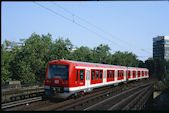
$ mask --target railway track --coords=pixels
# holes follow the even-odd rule
[[[124,92],[124,91],[135,87],[139,85],[141,88],[141,85],[145,85],[145,84],[150,81],[144,80],[142,80],[138,82],[133,82],[116,86],[108,86],[97,89],[90,93],[86,95],[80,97],[76,99],[72,99],[61,101],[51,101],[49,100],[36,102],[31,104],[28,106],[24,106],[13,109],[8,109],[8,111],[47,111],[54,110],[58,111],[67,110],[91,110],[89,109],[85,109],[87,108],[104,99],[104,100],[112,96],[114,96],[120,93],[120,92]],[[131,99],[134,95],[129,98]]]
[[[150,86],[146,87],[148,86],[144,87],[145,86],[141,87],[141,90],[140,87],[133,88],[131,89],[118,94],[118,95],[113,96],[107,99],[100,102],[89,107],[84,109],[85,110],[110,110],[108,111],[113,110],[121,110],[125,107],[127,103],[131,103],[129,102],[134,98],[140,93],[146,91],[149,87]]]
[[[63,100],[58,101],[60,100],[56,101],[49,100],[43,101],[41,101],[34,104],[28,105],[30,106],[26,106],[20,107],[15,109],[14,111],[25,111],[30,110],[28,111],[33,110],[41,111],[46,110],[46,106],[47,108],[47,110],[51,110],[55,107],[60,105],[64,105],[66,103],[70,103],[71,104],[74,99],[68,99],[70,100],[65,100],[61,101]],[[94,95],[101,91],[108,89],[113,86],[108,86],[106,87],[100,88],[95,90],[95,91],[92,92],[85,96],[89,96]],[[78,97],[80,98],[75,99],[75,100],[79,99],[78,100],[82,98],[83,97]],[[41,109],[36,109],[40,107],[39,106],[43,106],[41,107],[39,108]]]
[[[126,93],[131,93],[131,91],[134,91],[138,89],[147,85],[148,84],[144,85],[146,84],[136,87],[133,88],[132,86],[129,90],[128,88],[124,89],[120,90],[122,89],[117,90],[114,92],[113,90],[105,93],[104,94],[96,95],[93,97],[87,98],[84,100],[77,102],[73,103],[70,105],[66,106],[66,105],[61,108],[55,110],[58,110],[56,111],[69,110],[85,110],[83,111],[90,110],[106,110],[105,107],[105,106],[109,105],[105,103],[107,103],[108,100],[108,102],[113,101],[115,104],[116,102],[121,100],[121,96],[124,95],[126,95]]]
[[[11,107],[25,104],[32,103],[33,102],[42,100],[42,97],[33,97],[35,98],[31,98],[17,101],[6,103],[1,105],[2,110],[3,109]]]
[[[31,98],[38,96],[42,96],[44,92],[44,87],[40,87],[36,88],[30,88],[18,89],[6,91],[2,91],[1,102],[3,104],[17,101],[26,99]]]
[[[38,109],[35,109],[35,111],[48,111],[52,110],[53,112],[53,110],[58,111],[67,110],[72,110],[68,108],[73,107],[73,111],[74,110],[82,110],[80,109],[74,109],[74,107],[78,106],[76,105],[85,105],[82,103],[85,103],[83,102],[87,100],[89,101],[93,101],[93,99],[96,99],[97,100],[99,96],[103,96],[103,95],[107,97],[112,91],[115,94],[128,88],[129,84],[122,84],[124,85],[119,85],[115,87],[116,86],[109,86],[101,88],[97,90],[96,91],[81,97],[76,99],[71,99],[58,103],[47,106],[47,105]],[[132,87],[136,86],[136,83],[130,83],[131,88]]]

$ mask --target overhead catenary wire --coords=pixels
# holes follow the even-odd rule
[[[118,47],[123,48],[122,46],[115,42],[103,36],[96,32],[81,24],[77,23],[74,19],[74,17],[73,19],[67,18],[68,17],[61,15],[63,14],[60,14],[49,8],[44,6],[45,5],[42,5],[36,2],[32,2],[39,6],[55,14],[56,15],[57,15],[69,21],[70,21],[75,24],[81,27],[82,28],[86,29],[87,30],[101,38],[111,42],[118,46]],[[75,14],[72,14],[73,17],[76,16]],[[94,24],[93,23],[93,25],[94,25]],[[96,27],[97,27],[97,26],[96,25]],[[126,49],[126,48],[125,47],[125,49]]]
[[[81,20],[92,26],[101,31],[105,33],[106,34],[107,34],[113,38],[115,38],[125,43],[126,45],[126,42],[129,46],[133,45],[135,47],[132,43],[129,43],[124,40],[121,40],[121,39],[114,36],[110,33],[105,31],[105,30],[102,29],[88,21],[76,15],[70,11],[66,9],[57,3],[58,4],[54,3],[53,3],[55,6],[58,5],[56,6],[62,9],[66,12],[72,15],[74,19],[74,17],[76,17]],[[150,52],[144,49],[138,49],[138,50],[148,53],[152,54],[152,52]],[[135,49],[137,49],[136,47]]]
[[[118,46],[118,47],[123,48],[123,47],[115,42],[114,42],[111,40],[107,38],[92,30],[83,25],[80,24],[75,21],[73,20],[75,19],[71,19],[66,17],[61,14],[60,14],[49,8],[45,7],[45,6],[40,4],[36,2],[32,2],[39,6],[55,14],[56,15],[57,15],[69,21],[70,21],[75,24],[81,27],[82,28],[83,28],[98,36],[99,37],[111,42]],[[126,48],[125,47],[125,49],[126,49]]]

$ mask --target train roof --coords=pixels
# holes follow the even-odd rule
[[[69,62],[72,63],[76,63],[77,65],[80,64],[88,64],[93,65],[97,66],[95,65],[100,66],[105,66],[103,67],[107,66],[112,67],[118,68],[116,67],[125,68],[131,69],[142,70],[149,70],[146,68],[142,68],[134,67],[122,66],[116,65],[102,64],[98,63],[84,62],[80,61],[66,60],[60,60],[62,62],[63,61]],[[58,60],[53,60],[55,61],[50,61],[53,62],[60,61]]]

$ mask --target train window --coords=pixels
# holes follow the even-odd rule
[[[120,71],[120,77],[122,77],[122,71]]]
[[[133,71],[133,76],[136,77],[136,71]]]
[[[113,79],[114,77],[114,69],[113,71]]]
[[[138,77],[140,77],[140,71],[138,71]]]
[[[121,75],[123,78],[124,73],[125,72],[121,71]]]
[[[80,81],[83,81],[84,79],[84,70],[80,70]]]
[[[99,79],[99,71],[97,69],[96,74],[96,79]]]
[[[112,78],[112,71],[110,71],[110,78]]]
[[[95,70],[92,70],[92,80],[96,79],[95,78]]]
[[[102,74],[103,74],[101,70],[100,72],[100,79],[102,79]]]
[[[119,71],[119,77],[121,77],[121,71]]]
[[[128,71],[128,78],[130,78],[130,71]]]
[[[77,69],[76,81],[78,81],[78,71]]]
[[[109,74],[110,72],[108,70],[107,77],[108,78],[109,78]]]
[[[49,64],[48,73],[47,74],[47,78],[59,78],[63,80],[68,80],[69,76],[68,77],[69,73],[69,66],[67,65],[63,65]]]
[[[144,71],[142,71],[142,76],[144,76]]]
[[[118,79],[120,76],[120,71],[118,71]]]

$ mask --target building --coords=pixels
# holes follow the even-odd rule
[[[73,51],[77,50],[77,48],[73,48],[69,51],[71,52],[75,52]]]
[[[164,59],[168,61],[169,61],[169,36],[156,36],[158,37],[154,37],[153,40],[153,58],[157,58]]]
[[[20,47],[24,46],[24,43],[12,41],[13,42],[8,41],[7,43],[4,43],[4,49],[5,47],[7,51],[11,51],[14,47]],[[7,45],[8,42],[8,47]]]

